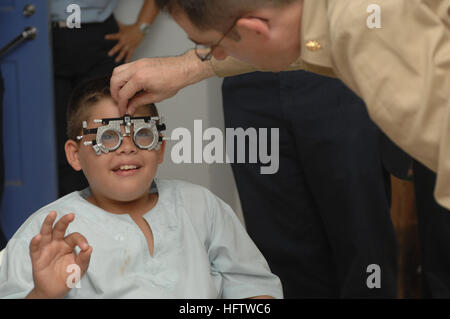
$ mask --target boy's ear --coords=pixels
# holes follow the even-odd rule
[[[158,154],[158,164],[162,164],[164,160],[165,150],[166,145],[166,141],[164,140],[163,140],[159,150],[158,152],[157,150]]]
[[[270,37],[270,27],[268,21],[255,17],[244,17],[237,20],[236,27],[240,35],[243,36],[247,35],[260,37],[264,40],[268,40]]]
[[[81,163],[79,157],[79,144],[76,142],[72,140],[68,140],[65,144],[65,151],[67,160],[74,170],[79,171],[82,169]]]

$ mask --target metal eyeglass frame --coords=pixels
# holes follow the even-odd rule
[[[217,43],[209,47],[209,51],[205,54],[200,53],[198,52],[200,44],[196,43],[194,48],[196,56],[203,62],[211,60],[214,49],[218,47],[228,34],[232,31],[240,17],[236,19],[235,20],[231,26],[223,35]]]
[[[107,154],[116,150],[120,147],[125,136],[131,136],[131,127],[133,124],[133,134],[132,139],[136,146],[144,150],[152,150],[154,149],[159,150],[161,143],[165,138],[159,133],[166,130],[166,126],[159,117],[133,117],[126,115],[121,118],[114,118],[96,119],[92,122],[96,124],[102,124],[104,125],[97,128],[89,129],[87,127],[87,121],[83,121],[83,136],[77,136],[77,140],[80,141],[84,138],[84,135],[91,134],[96,134],[96,139],[91,141],[84,142],[85,147],[91,145],[96,153],[99,156],[103,153]],[[142,129],[150,129],[154,137],[153,142],[148,146],[144,147],[136,142],[136,136]],[[111,148],[107,148],[102,142],[102,135],[108,131],[113,131],[118,135],[119,140],[115,147]],[[121,126],[124,125],[124,134],[121,133]]]

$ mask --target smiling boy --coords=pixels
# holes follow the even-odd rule
[[[19,298],[221,298],[282,297],[281,283],[276,275],[272,274],[264,258],[249,237],[230,207],[203,187],[183,182],[155,179],[157,167],[163,160],[165,144],[156,133],[157,142],[146,148],[141,141],[153,138],[150,133],[137,131],[138,121],[145,119],[144,129],[150,129],[157,116],[155,105],[140,106],[128,123],[134,123],[127,128],[121,125],[121,132],[103,127],[121,119],[117,106],[110,95],[108,78],[89,80],[74,91],[68,110],[68,140],[65,147],[68,162],[76,170],[83,170],[90,187],[80,192],[74,192],[37,211],[25,222],[8,243],[0,272],[0,297]],[[73,269],[78,269],[81,280],[78,288],[69,285]],[[108,146],[111,141],[118,144],[114,150]]]

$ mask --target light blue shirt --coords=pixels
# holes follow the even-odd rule
[[[66,21],[71,12],[67,13],[67,7],[71,4],[76,4],[80,6],[81,12],[81,23],[85,23],[102,22],[106,20],[113,12],[117,6],[118,0],[50,0],[51,21]]]
[[[78,232],[85,236],[93,250],[88,270],[80,282],[81,288],[72,288],[66,297],[71,298],[244,298],[262,295],[270,295],[277,298],[283,298],[281,283],[278,277],[271,272],[265,259],[250,238],[231,208],[221,200],[203,187],[179,181],[156,180],[159,197],[156,206],[143,216],[150,226],[154,237],[154,255],[150,254],[145,236],[137,225],[128,214],[118,215],[109,213],[90,203],[86,199],[90,193],[89,189],[72,193],[41,209],[28,218],[8,243],[0,269],[0,298],[24,298],[33,288],[32,266],[29,251],[30,241],[40,230],[43,221],[50,211],[57,210],[58,218],[73,211],[75,219],[69,226],[66,234]]]

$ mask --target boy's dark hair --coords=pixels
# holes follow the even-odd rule
[[[209,29],[213,29],[221,31],[225,31],[225,29],[229,28],[233,21],[251,11],[259,8],[270,7],[281,7],[300,0],[156,0],[156,3],[159,9],[171,12],[175,9],[181,9],[188,17],[191,22],[197,27],[202,30]]]
[[[68,105],[67,112],[67,135],[69,139],[77,141],[77,136],[81,135],[82,129],[82,121],[89,119],[91,107],[104,99],[112,98],[110,90],[110,77],[101,77],[87,80],[78,85],[72,92]],[[153,104],[148,104],[149,111],[149,115],[154,116],[159,116],[156,106]]]

